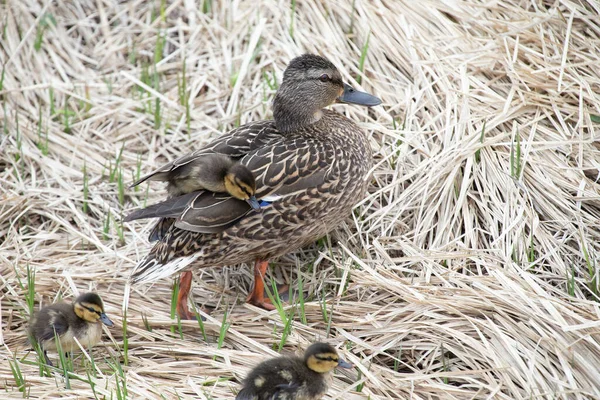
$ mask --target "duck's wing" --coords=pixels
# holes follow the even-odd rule
[[[228,132],[202,148],[179,158],[164,165],[138,180],[130,186],[134,187],[150,179],[160,180],[165,179],[168,174],[183,166],[209,154],[221,154],[229,157],[233,160],[237,160],[249,153],[263,146],[282,137],[275,125],[274,121],[268,120],[251,123],[241,126]]]
[[[247,202],[237,199],[225,194],[212,193],[207,191],[193,200],[175,222],[175,227],[185,230],[200,233],[216,233],[221,232],[231,226],[237,221],[253,209]]]
[[[139,209],[127,215],[122,221],[127,222],[139,219],[158,218],[177,218],[184,212],[190,203],[204,192],[195,192],[175,197],[170,198],[165,201],[154,204],[142,209]]]
[[[171,198],[143,209],[137,210],[125,217],[124,221],[131,221],[137,219],[156,218],[160,219],[150,235],[150,240],[160,240],[166,233],[173,223],[178,228],[194,232],[205,233],[215,233],[223,231],[252,210],[251,206],[246,202],[232,197],[226,194],[220,194],[207,191],[199,191],[188,194]]]
[[[343,158],[335,157],[333,153],[337,150],[333,143],[326,143],[301,139],[285,139],[274,142],[270,146],[259,149],[243,157],[239,162],[252,171],[256,181],[256,197],[260,199],[266,196],[275,194],[282,196],[317,187],[330,180],[337,179],[340,171],[338,165],[333,165],[331,160]]]

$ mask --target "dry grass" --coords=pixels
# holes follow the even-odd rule
[[[171,280],[133,288],[129,301],[127,346],[123,341],[122,316],[125,282],[131,269],[150,247],[146,240],[149,224],[119,224],[121,214],[164,195],[159,184],[136,191],[126,188],[136,175],[199,146],[240,123],[268,118],[274,88],[266,77],[280,76],[291,57],[309,51],[329,56],[352,84],[361,75],[363,88],[380,96],[385,104],[372,110],[335,106],[362,125],[371,137],[377,161],[370,194],[331,236],[331,244],[320,244],[280,259],[270,274],[296,286],[300,276],[310,296],[305,308],[306,325],[297,312],[284,351],[298,351],[317,338],[331,340],[357,368],[349,374],[337,375],[328,398],[497,399],[600,399],[600,321],[598,271],[600,260],[599,128],[600,118],[600,8],[595,0],[567,1],[431,2],[312,0],[295,2],[233,1],[227,7],[216,1],[40,1],[3,1],[0,7],[0,121],[0,259],[1,315],[0,386],[6,386],[0,397],[21,397],[10,364],[23,372],[26,396],[46,397],[119,398],[125,386],[130,398],[232,398],[245,371],[261,359],[276,354],[284,328],[278,312],[268,313],[242,304],[252,278],[250,267],[198,270],[193,295],[197,305],[215,307],[206,324],[207,342],[195,322],[182,322],[181,331],[170,317]],[[100,291],[116,326],[94,351],[95,369],[81,356],[76,357],[70,392],[61,376],[40,377],[34,354],[26,352],[24,334],[28,317],[26,267],[36,268],[35,308],[89,289]],[[216,343],[224,313],[230,326],[220,350]],[[363,47],[367,52],[362,76],[359,61]],[[146,315],[153,331],[145,330],[142,316]]]

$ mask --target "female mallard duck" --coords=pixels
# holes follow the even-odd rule
[[[244,386],[237,396],[235,400],[314,400],[319,399],[327,392],[332,372],[336,367],[352,368],[352,365],[343,360],[332,346],[324,343],[315,343],[306,350],[303,358],[297,357],[280,357],[262,362],[251,371],[243,382]]]
[[[96,293],[86,293],[77,297],[72,304],[62,303],[53,304],[43,308],[35,314],[30,323],[29,332],[31,340],[35,340],[40,346],[44,354],[45,360],[48,365],[52,365],[47,354],[47,350],[56,350],[55,333],[58,338],[62,351],[69,352],[79,348],[75,342],[75,337],[84,348],[92,347],[100,341],[102,333],[102,323],[110,327],[114,325],[105,313],[101,298]]]
[[[380,100],[372,95],[357,91],[342,81],[341,74],[331,62],[319,56],[308,54],[292,59],[286,70],[273,104],[274,120],[252,122],[234,129],[206,146],[167,164],[148,175],[144,180],[157,176],[169,176],[189,164],[213,154],[223,154],[249,169],[256,179],[256,197],[264,203],[262,209],[254,209],[246,203],[230,196],[200,191],[169,199],[161,204],[166,208],[177,203],[177,216],[170,212],[154,216],[176,218],[150,252],[134,269],[132,279],[133,283],[159,279],[194,266],[198,268],[231,265],[254,260],[254,289],[247,299],[249,303],[268,309],[274,308],[264,296],[264,276],[270,259],[299,248],[325,235],[349,214],[352,208],[366,192],[368,172],[372,165],[372,153],[366,136],[356,124],[339,113],[323,108],[335,102],[341,102],[372,106],[380,104]],[[189,318],[186,296],[180,297],[178,303],[179,316]],[[189,273],[184,284],[188,293],[191,280]]]

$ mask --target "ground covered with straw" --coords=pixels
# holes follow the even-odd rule
[[[598,270],[600,263],[600,77],[600,5],[595,1],[353,1],[331,0],[279,1],[98,0],[62,1],[6,1],[0,3],[0,285],[1,289],[0,384],[2,398],[233,398],[246,371],[259,361],[282,352],[299,352],[316,339],[331,342],[356,369],[336,374],[327,399],[600,399],[600,320]],[[207,310],[205,325],[171,318],[172,279],[133,287],[127,298],[124,286],[133,267],[147,252],[150,222],[121,223],[124,213],[162,198],[165,188],[156,182],[136,190],[128,187],[134,178],[205,143],[239,124],[271,117],[270,104],[288,60],[306,51],[321,54],[333,60],[349,83],[382,97],[383,105],[370,109],[338,105],[333,107],[359,123],[370,138],[376,159],[369,194],[329,237],[274,262],[268,276],[292,286],[298,294],[280,311],[268,312],[243,304],[253,277],[249,265],[196,270],[192,295],[198,309]],[[115,325],[93,351],[75,355],[65,379],[57,370],[41,374],[35,353],[29,351],[24,336],[31,311],[88,290],[98,290]]]

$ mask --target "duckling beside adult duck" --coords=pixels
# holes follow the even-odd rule
[[[227,194],[227,199],[232,198],[232,205],[241,205],[235,199],[243,200],[255,209],[261,208],[255,196],[256,184],[253,174],[244,165],[237,163],[226,155],[214,153],[190,161],[171,171],[152,173],[143,177],[130,186],[134,187],[147,180],[162,181],[168,182],[167,189],[169,199],[142,209],[136,210],[124,218],[125,223],[133,220],[160,217],[159,221],[155,225],[149,236],[150,241],[160,240],[181,213],[185,211],[189,202],[205,190],[209,192]],[[228,223],[227,215],[207,215],[211,218],[204,225],[217,226]],[[218,216],[219,222],[213,218]],[[234,218],[238,219],[237,213]],[[196,221],[197,226],[200,221]],[[176,200],[168,201],[175,198]]]
[[[46,363],[51,366],[52,364],[47,355],[47,350],[57,350],[55,335],[57,336],[62,352],[71,352],[79,348],[73,338],[77,338],[82,347],[86,348],[94,346],[100,341],[102,334],[102,324],[112,327],[113,323],[105,313],[101,298],[95,293],[86,293],[77,297],[72,304],[62,303],[56,303],[43,308],[35,314],[30,322],[29,331],[30,339],[36,341],[40,346],[45,358]]]
[[[284,72],[283,81],[273,102],[274,120],[252,122],[236,128],[200,149],[164,165],[149,175],[172,173],[192,162],[214,154],[223,154],[247,167],[256,179],[256,196],[264,205],[259,211],[241,200],[205,191],[186,199],[186,208],[176,217],[176,221],[133,271],[132,278],[133,283],[156,280],[192,268],[232,265],[254,260],[254,289],[247,299],[249,303],[269,310],[274,308],[264,296],[264,279],[269,260],[299,248],[325,235],[349,214],[353,206],[364,196],[367,186],[367,176],[372,164],[372,152],[365,134],[355,123],[339,113],[324,108],[335,102],[352,103],[371,107],[380,104],[380,100],[372,95],[357,91],[343,81],[337,68],[322,56],[306,54],[292,60]],[[178,313],[183,318],[189,318],[186,296],[178,298]],[[220,215],[227,215],[228,223],[222,225]],[[164,202],[168,204],[182,201],[176,197]],[[185,283],[192,285],[189,273]],[[211,218],[219,222],[211,225]]]
[[[243,383],[244,386],[236,396],[236,400],[317,400],[327,393],[332,372],[336,367],[347,368],[353,367],[339,356],[335,348],[325,343],[315,343],[305,350],[304,358],[293,356],[283,356],[265,361],[256,366],[248,375]]]

